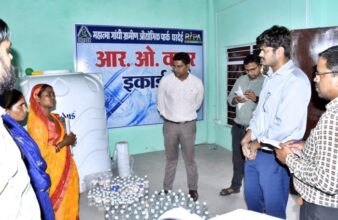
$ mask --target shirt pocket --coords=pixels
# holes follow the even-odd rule
[[[278,108],[278,97],[270,92],[268,92],[263,102],[263,110],[264,112],[269,114],[270,113],[275,113],[276,111],[277,106]]]

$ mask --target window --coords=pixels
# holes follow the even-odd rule
[[[226,62],[227,68],[227,96],[228,96],[231,90],[237,79],[238,78],[244,74],[245,75],[243,62],[245,57],[250,54],[254,53],[258,53],[259,49],[253,44],[249,45],[229,48],[226,50],[227,58]],[[236,108],[229,105],[227,101],[227,124],[229,125],[233,125],[234,121],[233,120],[236,116]]]

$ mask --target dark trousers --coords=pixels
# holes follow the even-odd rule
[[[165,175],[163,183],[163,188],[166,190],[171,190],[172,188],[175,177],[179,154],[179,145],[181,145],[181,149],[183,156],[184,161],[187,175],[188,188],[191,190],[197,190],[198,186],[198,175],[197,166],[195,160],[195,151],[194,147],[196,134],[196,121],[193,121],[182,124],[176,124],[168,121],[164,121],[163,128],[164,139],[165,145],[166,163],[165,170]]]
[[[338,218],[338,208],[336,208],[326,207],[310,203],[303,201],[303,203],[300,209],[300,220],[337,220]]]
[[[239,190],[242,184],[242,180],[244,175],[244,168],[245,158],[242,152],[241,141],[244,136],[246,131],[246,127],[234,123],[234,124],[231,131],[232,137],[232,153],[233,171],[233,175],[231,183],[231,188],[235,190]]]

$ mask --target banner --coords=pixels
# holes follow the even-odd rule
[[[131,27],[130,27],[75,24],[75,69],[77,72],[92,73],[101,73],[103,78],[105,97],[105,104],[107,119],[107,127],[109,128],[156,124],[164,122],[157,110],[157,89],[162,76],[171,72],[171,67],[174,54],[178,52],[186,52],[190,55],[191,61],[191,73],[199,78],[203,81],[203,32],[199,30]],[[198,113],[198,120],[203,119],[203,105]]]

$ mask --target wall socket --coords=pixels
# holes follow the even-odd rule
[[[214,123],[220,125],[221,124],[221,120],[219,119],[214,119]]]

